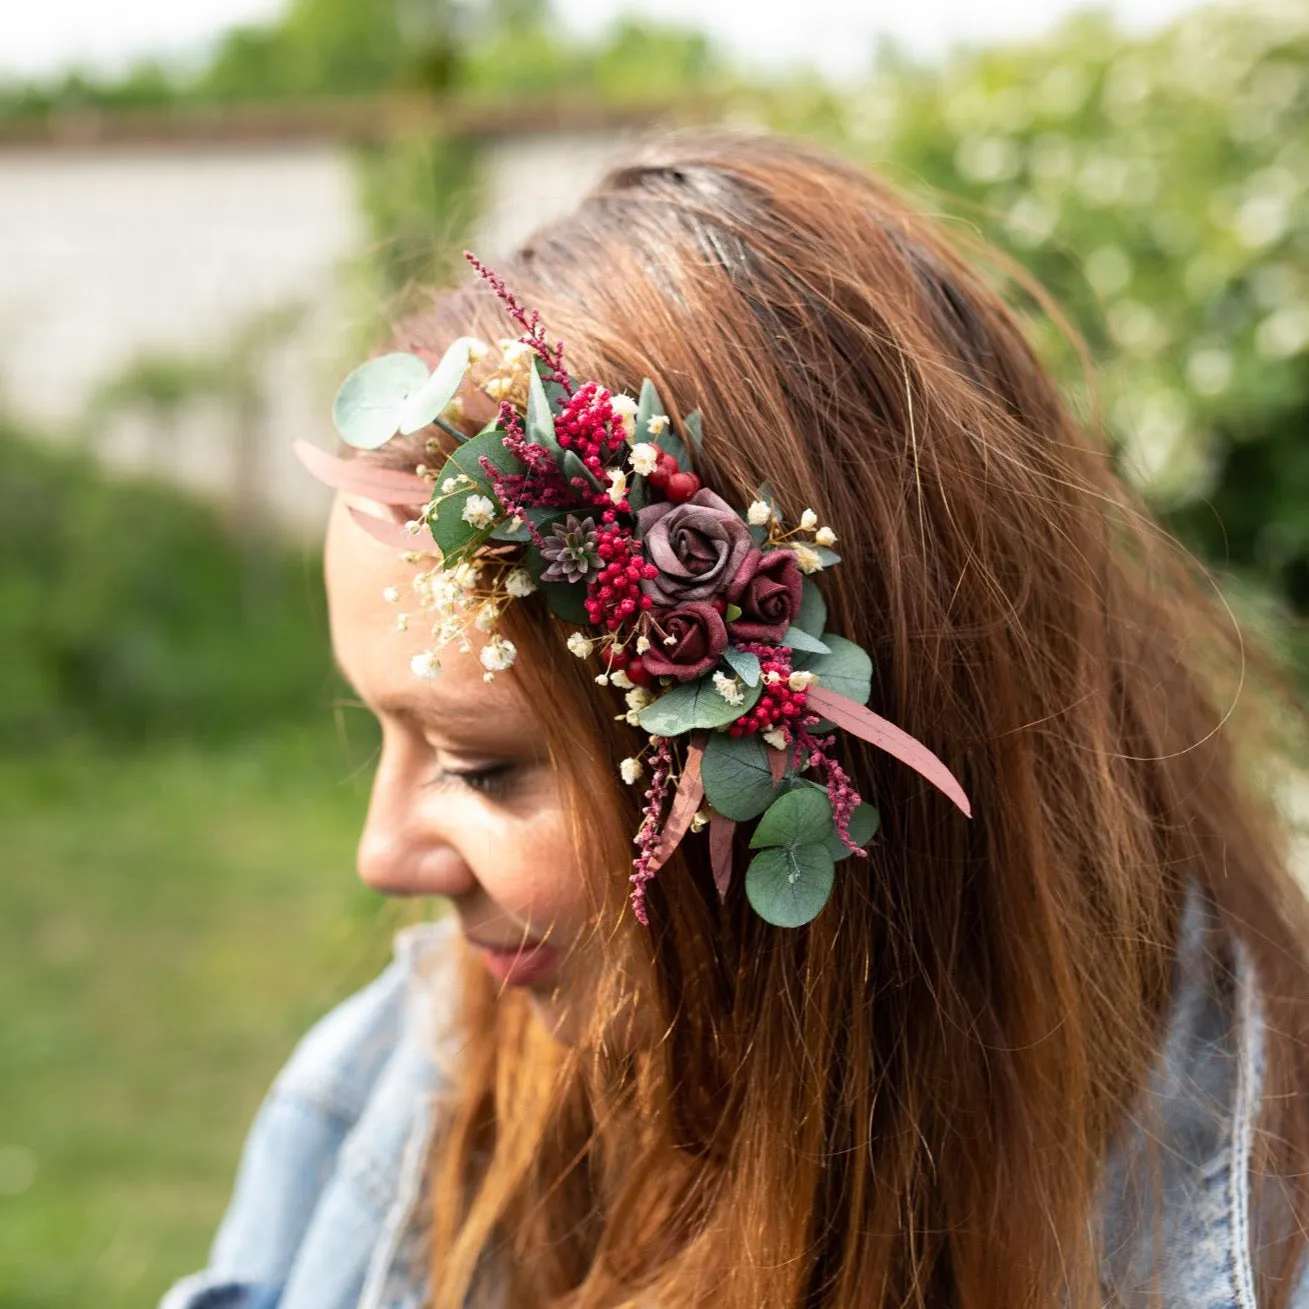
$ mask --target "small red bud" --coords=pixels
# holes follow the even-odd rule
[[[667,499],[676,504],[684,503],[692,498],[700,488],[698,479],[692,474],[678,472],[671,475],[668,479],[666,490]]]

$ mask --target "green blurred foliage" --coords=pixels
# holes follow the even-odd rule
[[[217,741],[321,712],[333,693],[318,562],[264,542],[254,551],[233,538],[213,511],[172,490],[141,481],[109,481],[76,453],[56,452],[0,428],[0,664],[6,671],[7,693],[0,701],[0,751],[90,735],[125,744],[166,737]]]
[[[811,80],[794,82],[778,94],[742,96],[735,110],[788,129],[807,131],[876,166],[951,219],[1012,253],[1073,317],[1097,361],[1095,387],[1124,469],[1187,540],[1217,564],[1260,576],[1301,614],[1309,611],[1309,7],[1244,7],[1198,10],[1150,39],[1126,39],[1101,16],[1078,17],[1041,42],[957,53],[939,66],[917,66],[886,49],[864,88],[842,96]],[[1090,413],[1092,399],[1072,353],[1043,318],[1031,316],[1032,333],[1063,374],[1073,400]]]

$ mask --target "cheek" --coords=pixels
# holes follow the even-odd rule
[[[593,903],[573,841],[566,809],[551,806],[542,810],[529,819],[504,818],[488,823],[480,850],[473,854],[477,879],[490,897],[518,920],[543,925],[548,923],[580,925],[588,918]]]

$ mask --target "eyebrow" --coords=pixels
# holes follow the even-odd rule
[[[334,670],[364,706],[389,716],[438,726],[447,725],[459,727],[484,726],[489,722],[499,725],[502,716],[482,706],[474,707],[455,702],[444,705],[434,705],[420,697],[403,693],[394,693],[383,696],[370,705],[359,692],[333,650],[332,659]]]

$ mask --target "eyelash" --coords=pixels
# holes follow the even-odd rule
[[[476,769],[462,770],[441,769],[437,772],[427,785],[437,785],[450,781],[455,781],[472,791],[488,799],[501,799],[512,789],[514,765],[509,763],[500,763]]]

